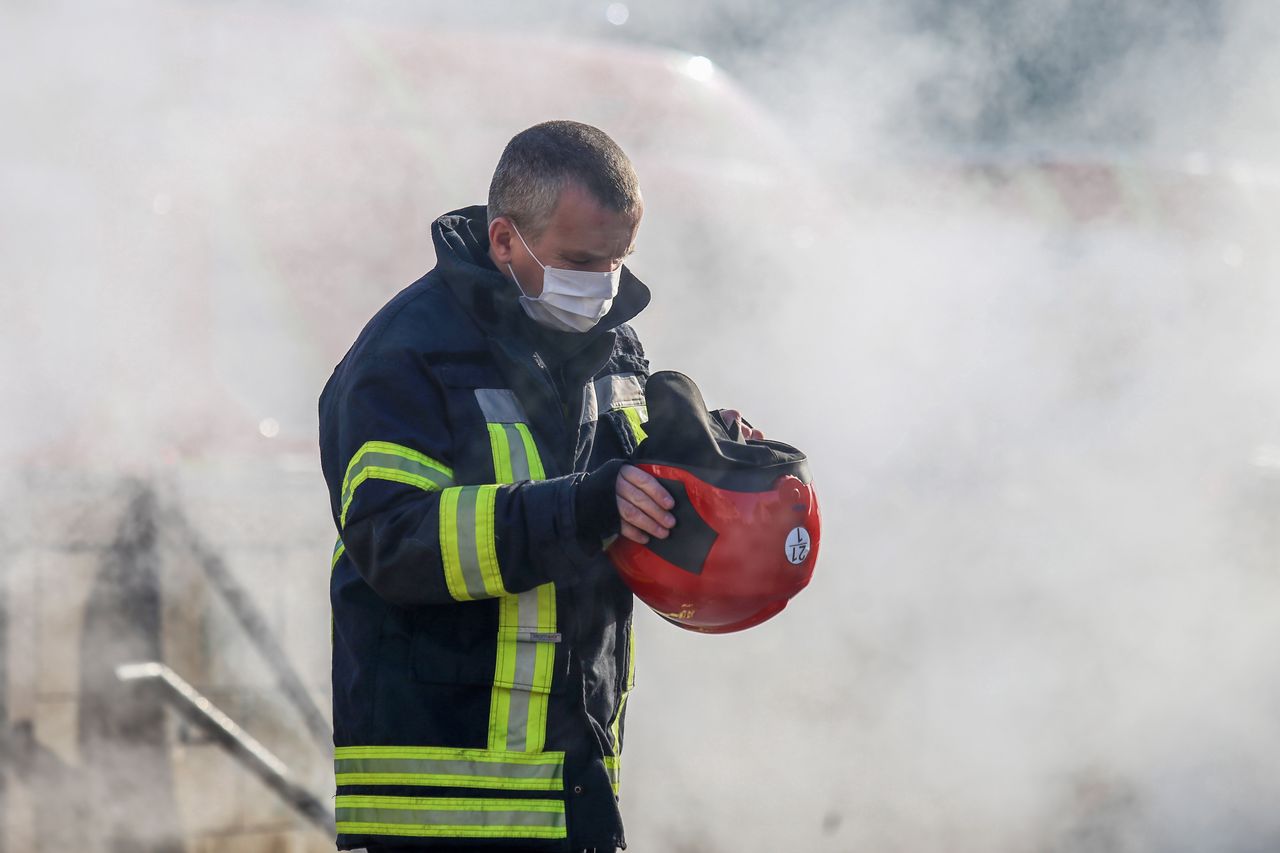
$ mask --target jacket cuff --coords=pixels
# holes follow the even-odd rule
[[[599,542],[619,533],[621,522],[616,495],[619,472],[626,460],[615,459],[605,463],[579,480],[575,488],[575,528],[580,539],[585,543]]]
[[[600,538],[584,537],[579,528],[577,505],[579,486],[588,474],[574,474],[530,485],[539,486],[554,486],[556,492],[554,502],[554,531],[553,553],[544,563],[552,582],[568,585],[578,581],[603,551],[603,543]]]

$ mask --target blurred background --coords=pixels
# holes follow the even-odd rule
[[[442,212],[481,201],[505,141],[536,121],[567,117],[601,126],[632,155],[647,207],[633,268],[655,295],[636,324],[655,367],[693,375],[709,398],[809,453],[827,524],[814,583],[777,619],[743,634],[714,637],[680,632],[647,613],[639,620],[637,690],[630,702],[622,796],[631,850],[688,853],[771,851],[1275,851],[1280,845],[1280,208],[1280,12],[1269,0],[792,0],[497,3],[163,0],[7,0],[0,8],[0,588],[0,851],[327,851],[330,798],[328,570],[333,533],[316,447],[315,397],[371,313],[433,265],[429,225]]]

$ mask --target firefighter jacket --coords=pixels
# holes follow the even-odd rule
[[[626,701],[633,682],[632,597],[595,541],[583,540],[575,524],[574,488],[590,469],[632,453],[643,435],[646,359],[628,321],[649,303],[649,290],[625,269],[613,307],[597,328],[578,336],[551,332],[532,324],[519,305],[517,288],[489,262],[485,207],[477,206],[444,215],[432,227],[438,266],[401,292],[374,316],[331,376],[319,400],[321,461],[339,534],[332,560],[333,690],[338,847],[510,845],[552,851],[625,845],[616,797]]]

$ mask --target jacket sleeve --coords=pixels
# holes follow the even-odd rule
[[[455,483],[450,455],[454,442],[449,432],[443,393],[425,367],[384,359],[365,363],[329,403],[337,436],[328,437],[338,465],[328,472],[335,516],[346,552],[363,578],[382,599],[403,606],[467,601],[518,593],[548,582],[572,583],[601,550],[578,536],[573,498],[582,474],[507,485],[462,485]]]

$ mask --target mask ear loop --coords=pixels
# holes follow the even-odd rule
[[[507,217],[511,225],[512,229],[517,235],[525,249],[540,267],[546,270],[546,266],[541,262],[528,246],[513,220]],[[531,299],[536,299],[536,297],[529,297],[527,291],[519,281],[518,277],[515,273],[512,264],[508,262],[507,267],[521,294],[524,298]]]
[[[512,266],[509,262],[507,265],[508,269],[522,296],[528,298],[524,287],[519,281],[518,277],[515,273]]]
[[[544,270],[548,267],[542,263],[532,251],[523,237],[513,220],[509,219],[513,229],[517,235],[525,249]]]

